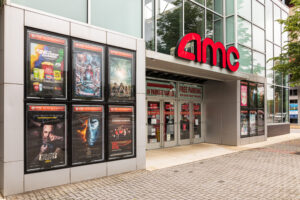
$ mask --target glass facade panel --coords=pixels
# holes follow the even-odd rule
[[[274,43],[278,45],[281,45],[281,26],[277,20],[280,19],[280,12],[281,12],[279,7],[275,5],[274,6]]]
[[[44,1],[38,0],[11,0],[12,3],[14,3],[29,7],[47,12],[61,16],[88,23],[87,22],[87,18],[88,14],[87,15],[88,10],[87,5],[87,0],[62,0],[64,1],[58,0],[42,0]]]
[[[195,4],[188,1],[186,1],[184,7],[185,10],[184,15],[184,24],[185,34],[190,33],[196,33],[200,34],[201,38],[205,36],[205,9]]]
[[[263,76],[264,78],[265,74],[265,55],[254,51],[253,54],[253,74],[260,75],[258,76]]]
[[[226,22],[226,42],[227,44],[234,43],[235,41],[234,20],[234,16],[230,16],[232,17],[227,17]]]
[[[253,48],[256,50],[263,52],[265,51],[265,45],[264,30],[261,29],[253,25]]]
[[[207,15],[206,32],[206,37],[211,38],[215,41],[213,42],[219,42],[217,41],[223,42],[223,19],[219,16],[209,11],[207,11]]]
[[[252,71],[252,53],[251,49],[244,47],[240,45],[238,47],[239,54],[240,52],[240,57],[239,61],[240,63],[239,72],[251,73]]]
[[[249,47],[251,47],[251,23],[250,23],[243,19],[239,17],[238,17],[237,21],[238,33],[238,43],[245,45]]]
[[[266,6],[265,4],[266,14],[266,39],[272,41],[273,41],[273,4],[271,0],[266,0]]]
[[[231,15],[235,14],[234,13],[234,0],[227,0],[225,1],[226,3],[226,16]]]
[[[91,0],[91,24],[94,25],[113,30],[123,33],[131,35],[137,37],[141,37],[142,33],[142,1],[138,0],[125,1],[115,0]],[[70,1],[69,5],[72,5],[77,1],[72,0],[68,0]],[[55,5],[60,5],[59,7],[63,7],[61,4],[62,1]],[[72,6],[65,6],[70,7]]]
[[[273,44],[269,42],[266,42],[266,74],[267,82],[271,84],[274,82],[274,76],[273,78],[274,73],[272,69],[273,67],[273,60],[268,60],[272,58],[273,58]]]
[[[158,6],[157,10],[158,12],[156,16],[157,18],[157,48],[158,52],[174,55],[175,50],[177,42],[183,34],[183,30],[182,15],[183,14],[182,5],[179,1],[175,0],[158,0]]]
[[[276,85],[282,85],[282,74],[278,73],[279,72],[274,72],[275,74],[275,81],[274,81]],[[274,57],[278,57],[279,56],[281,52],[281,48],[278,46],[274,45]],[[276,62],[274,62],[274,65],[276,65]]]
[[[283,122],[289,122],[289,89],[287,88],[283,88]]]
[[[252,22],[262,28],[264,28],[264,16],[265,18],[264,11],[264,6],[260,3],[255,0],[253,0],[252,3]]]
[[[288,32],[284,32],[285,25],[283,23],[282,26],[282,46],[285,46],[287,44],[288,40]],[[288,14],[282,11],[281,13],[282,15],[282,19],[285,20],[287,19],[288,15]]]
[[[275,86],[274,101],[275,99],[274,110],[274,123],[278,123],[282,122],[283,117],[282,108],[283,99],[282,96],[283,98],[282,92],[282,88],[280,87]]]
[[[251,21],[251,1],[249,0],[237,0],[237,7],[238,15],[243,17],[248,20]]]
[[[144,8],[145,16],[145,38],[146,48],[150,50],[155,50],[155,0],[146,0],[145,3],[145,10]]]
[[[205,0],[194,0],[197,2],[203,5],[205,5]]]
[[[210,8],[210,9],[215,11],[216,12],[220,14],[223,14],[223,0],[206,0],[206,7]]]
[[[272,85],[268,85],[267,88],[267,122],[269,123],[273,123],[274,113],[274,86]]]

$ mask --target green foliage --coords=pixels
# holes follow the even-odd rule
[[[271,60],[274,60],[274,65],[276,65],[272,68],[277,72],[281,73],[284,75],[290,74],[291,76],[289,81],[291,86],[299,86],[300,84],[300,28],[300,0],[292,0],[291,3],[295,5],[294,8],[295,12],[294,15],[289,16],[286,20],[278,20],[279,24],[285,25],[284,30],[284,32],[288,32],[289,36],[289,42],[287,42],[283,47],[282,52],[279,57],[275,57]]]

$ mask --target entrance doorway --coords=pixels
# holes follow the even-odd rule
[[[202,126],[201,125],[201,112],[203,88],[200,84],[192,83],[187,83],[179,81],[172,81],[161,79],[149,79],[147,81],[147,105],[146,109],[147,115],[147,132],[146,136],[147,144],[147,149],[153,149],[169,147],[180,145],[185,145],[202,142],[203,140],[201,133]]]

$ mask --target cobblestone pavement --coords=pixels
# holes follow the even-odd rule
[[[261,148],[249,150],[204,160],[159,170],[149,171],[144,170],[91,180],[78,183],[45,189],[13,196],[7,199],[111,199],[165,199],[219,199],[242,200],[255,199],[272,200],[276,199],[289,200],[300,200],[300,152],[300,139],[287,142],[281,143]]]

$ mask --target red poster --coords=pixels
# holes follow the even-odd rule
[[[247,86],[243,85],[241,85],[241,106],[247,106]]]

